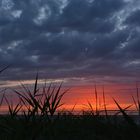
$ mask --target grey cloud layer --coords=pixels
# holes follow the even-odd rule
[[[138,8],[140,4],[137,0],[130,1],[116,0],[46,0],[6,0],[8,1],[1,0],[0,3],[0,64],[3,65],[12,64],[12,68],[1,78],[6,79],[31,79],[37,68],[42,73],[42,77],[53,78],[75,77],[112,76],[112,77],[119,76],[125,76],[129,77],[139,75],[140,63],[140,46],[139,48],[140,40],[140,11]]]

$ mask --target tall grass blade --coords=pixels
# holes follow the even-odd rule
[[[132,94],[132,98],[135,106],[138,112],[139,109],[135,99],[133,95]]]
[[[104,107],[106,118],[108,118],[108,114],[107,110],[106,101],[105,95],[104,86],[103,87],[103,101]]]
[[[95,96],[96,108],[96,116],[98,113],[98,97],[97,88],[95,84]]]
[[[10,67],[10,65],[7,66],[0,70],[0,73],[2,73],[2,72]]]
[[[134,126],[136,125],[132,118],[128,116],[126,112],[125,113],[124,109],[122,109],[118,102],[113,98],[113,99],[115,103],[119,109],[123,116],[126,121],[126,123],[127,121],[129,125]]]
[[[94,114],[94,110],[92,105],[88,100],[88,104],[91,110],[91,111],[92,116],[96,115]]]

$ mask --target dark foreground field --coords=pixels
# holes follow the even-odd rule
[[[35,117],[29,120],[20,116],[20,117],[16,118],[12,118],[9,116],[1,116],[0,123],[0,139],[3,140],[92,140],[130,140],[139,140],[140,138],[140,126],[132,122],[132,124],[128,122],[121,117],[108,116],[108,119],[102,116],[93,116],[89,115],[75,116],[64,115],[62,116],[55,116],[55,118],[48,121],[48,118],[42,118],[41,116]]]
[[[104,116],[100,114],[102,110],[99,110],[98,97],[97,91],[95,86],[95,104],[88,102],[87,105],[89,107],[88,111],[84,112],[80,116],[73,115],[74,107],[71,112],[59,112],[58,109],[63,105],[62,101],[62,97],[64,96],[67,91],[62,89],[62,83],[58,86],[54,86],[53,84],[48,85],[45,83],[42,87],[38,86],[38,76],[37,74],[34,86],[31,89],[21,83],[22,90],[18,91],[14,89],[14,93],[17,95],[19,102],[15,102],[8,98],[4,91],[1,97],[0,104],[0,108],[3,104],[7,104],[8,110],[6,115],[0,115],[0,140],[130,140],[140,140],[140,127],[139,123],[140,117],[140,103],[138,89],[136,99],[132,96],[133,100],[133,104],[136,108],[137,117],[127,115],[127,109],[129,109],[132,105],[127,106],[126,108],[122,108],[114,98],[114,103],[118,108],[118,112],[111,116],[108,113],[105,98],[105,94],[103,89],[103,105],[104,111],[103,109]],[[121,113],[121,116],[117,115]]]

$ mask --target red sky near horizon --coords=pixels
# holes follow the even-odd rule
[[[129,105],[134,104],[133,102],[132,95],[136,98],[136,85],[134,84],[130,84],[126,83],[124,84],[108,84],[104,86],[105,95],[106,99],[107,109],[111,110],[114,109],[118,109],[113,100],[113,98],[119,102],[121,106],[125,108],[126,107]],[[88,104],[89,101],[95,108],[95,87],[90,85],[91,86],[76,86],[71,89],[65,96],[64,99],[64,104],[66,101],[66,108],[72,109],[75,104],[76,104],[75,109],[80,110],[84,109],[88,109],[89,108],[85,106]],[[96,88],[97,88],[98,98],[98,104],[101,104],[101,108],[99,109],[103,109],[103,89],[102,85],[97,85]],[[130,108],[132,109],[136,108],[134,106]]]
[[[70,90],[66,93],[62,101],[64,104],[64,106],[60,108],[63,110],[63,109],[68,110],[72,110],[75,104],[75,111],[89,110],[88,102],[90,102],[93,106],[95,110],[95,85],[74,85],[76,86],[71,86]],[[133,83],[129,83],[113,84],[109,83],[111,84],[105,84],[104,86],[105,96],[107,108],[109,110],[114,110],[118,109],[113,100],[113,98],[124,108],[132,104],[134,104],[133,102],[132,95],[135,97],[136,97],[136,85]],[[103,86],[97,84],[96,87],[98,95],[98,109],[102,110],[103,109]],[[12,100],[13,100],[15,103],[17,99],[12,94],[8,94],[10,95],[9,101]],[[7,107],[4,103],[3,106],[1,109],[3,111],[7,110]],[[135,109],[135,107],[134,105],[129,109]],[[67,86],[63,86],[64,90],[66,88],[67,90]]]

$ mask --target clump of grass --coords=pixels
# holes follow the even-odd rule
[[[95,98],[95,103],[91,103],[90,101],[87,101],[87,105],[86,105],[89,109],[89,111],[83,111],[83,115],[87,115],[98,116],[100,115],[100,111],[98,107],[100,104],[98,101],[99,99],[98,98],[98,94],[96,84],[94,88],[94,93],[95,97],[94,100]],[[98,105],[98,103],[99,103],[99,104]]]
[[[106,100],[104,88],[104,86],[103,86],[102,101],[103,101],[102,103],[98,95],[97,87],[95,84],[95,93],[94,91],[95,97],[95,103],[92,103],[88,101],[87,104],[88,107],[90,111],[86,112],[87,115],[87,113],[92,115],[93,116],[100,116],[103,111],[106,117],[107,119],[108,117],[108,113],[107,109]],[[103,109],[100,108],[103,106]],[[85,115],[85,112],[84,113]]]
[[[122,114],[124,118],[125,122],[127,122],[128,126],[129,126],[131,131],[129,132],[132,133],[134,136],[133,140],[134,139],[138,140],[140,138],[139,129],[138,125],[136,124],[132,117],[131,117],[126,113],[126,109],[130,108],[132,105],[130,105],[124,109],[120,106],[118,102],[113,98],[114,101],[117,106]]]
[[[48,132],[53,133],[49,131],[48,130],[48,126],[53,132],[53,125],[55,117],[59,108],[63,105],[62,100],[63,97],[68,90],[62,90],[62,83],[58,86],[51,83],[48,87],[46,83],[45,82],[43,86],[39,85],[38,77],[38,73],[37,75],[32,89],[21,83],[22,91],[14,90],[14,91],[18,97],[19,101],[20,102],[16,104],[8,99],[4,93],[1,99],[1,105],[4,99],[8,107],[8,115],[0,117],[0,129],[3,135],[5,136],[7,132],[8,136],[7,140],[8,139],[19,139],[20,137],[24,137],[24,139],[27,135],[27,140],[31,135],[30,139],[36,139],[37,137],[41,137],[41,132],[44,136],[45,134],[42,133]],[[30,131],[26,134],[23,132],[26,130]]]
[[[113,98],[114,101],[117,106],[122,114],[124,118],[128,123],[129,124],[131,125],[135,125],[135,123],[131,117],[129,117],[129,114],[128,116],[125,110],[127,109],[125,108],[126,109],[122,109],[122,108],[117,101]],[[130,106],[126,107],[128,108],[132,106],[131,104]]]
[[[62,98],[64,95],[68,90],[61,91],[62,86],[62,82],[58,87],[51,84],[47,87],[46,82],[41,89],[38,84],[38,73],[36,76],[35,84],[34,82],[33,90],[29,89],[29,88],[22,84],[22,88],[24,89],[24,92],[19,91],[15,90],[14,90],[15,92],[18,96],[20,101],[26,109],[27,110],[23,110],[24,116],[29,119],[30,118],[34,118],[39,115],[43,117],[43,116],[47,116],[49,118],[54,116],[58,109],[59,108],[63,105],[62,100]]]
[[[6,96],[3,97],[5,98],[8,108],[8,116],[9,114],[11,118],[17,117],[18,114],[22,107],[21,102],[18,103],[14,106],[13,102],[11,100],[11,104],[6,97]]]

